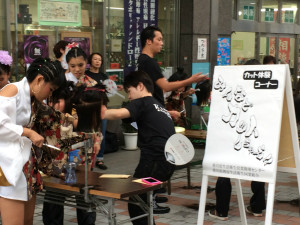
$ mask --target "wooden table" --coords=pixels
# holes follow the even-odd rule
[[[108,224],[117,224],[116,215],[114,212],[114,206],[115,200],[130,201],[124,198],[131,197],[135,204],[139,204],[144,209],[145,213],[142,217],[148,217],[148,224],[153,224],[153,190],[155,190],[163,187],[163,184],[155,185],[151,185],[134,182],[132,177],[126,179],[112,178],[98,178],[102,173],[94,172],[88,172],[88,184],[89,188],[87,192],[83,191],[85,190],[84,171],[79,171],[76,173],[77,177],[77,183],[73,185],[65,184],[63,179],[52,177],[44,177],[44,186],[47,192],[43,191],[39,196],[44,197],[46,192],[47,197],[42,199],[45,201],[57,204],[71,206],[85,209],[89,211],[95,211],[103,213],[108,216]],[[75,199],[77,195],[85,198],[85,208],[77,205]],[[148,204],[144,203],[139,197],[138,195],[143,193],[147,193],[148,199]],[[56,193],[55,195],[51,195],[51,193]],[[65,201],[61,200],[65,198],[67,199]],[[131,221],[133,218],[127,220]],[[123,223],[128,221],[122,221]],[[49,191],[50,197],[48,194]]]
[[[189,138],[201,139],[205,140],[206,139],[206,135],[207,131],[205,130],[186,130],[183,132],[183,136],[184,135]]]

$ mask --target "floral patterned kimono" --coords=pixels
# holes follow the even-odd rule
[[[31,120],[28,127],[34,130],[45,138],[46,142],[61,149],[61,152],[45,146],[39,148],[35,146],[32,147],[31,156],[30,160],[25,165],[23,169],[25,176],[27,180],[28,194],[29,199],[35,194],[43,189],[42,177],[40,171],[48,175],[60,177],[63,175],[63,167],[67,160],[68,154],[71,150],[71,145],[86,140],[86,135],[82,133],[80,134],[74,133],[70,136],[70,132],[65,132],[64,128],[69,125],[67,121],[70,116],[65,116],[62,112],[57,111],[45,104],[35,101],[32,103],[32,109]],[[85,162],[84,149],[80,149],[78,156],[73,158],[78,164],[82,164]],[[88,149],[88,162],[92,162],[93,148]],[[93,139],[98,139],[101,134],[93,135]]]

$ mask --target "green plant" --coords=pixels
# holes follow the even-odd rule
[[[122,126],[121,124],[124,133],[137,133],[137,129],[132,126],[131,124],[132,120],[131,122],[130,118],[126,119],[123,119],[122,122]],[[130,102],[128,101],[123,101],[121,107],[123,108]]]

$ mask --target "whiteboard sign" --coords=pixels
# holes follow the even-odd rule
[[[207,175],[269,182],[274,182],[276,178],[277,164],[280,136],[283,104],[286,76],[290,76],[288,66],[286,65],[254,65],[248,66],[245,65],[241,66],[219,66],[215,67],[212,91],[212,97],[208,127],[205,154],[203,162],[203,174]]]

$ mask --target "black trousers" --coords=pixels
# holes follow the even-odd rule
[[[169,180],[173,173],[175,169],[175,166],[171,164],[164,160],[149,160],[141,159],[137,167],[133,176],[133,177],[137,178],[152,177],[164,182],[165,181]],[[138,205],[128,203],[128,208],[129,214],[131,218],[134,217],[144,214],[144,212]],[[147,216],[143,218],[132,221],[133,225],[148,225],[148,221]],[[147,194],[142,194],[138,196],[143,200],[143,201],[147,203]],[[155,225],[155,221],[154,224]]]
[[[215,192],[216,194],[216,209],[219,215],[222,216],[228,216],[229,207],[232,189],[231,182],[229,178],[219,177],[217,181]],[[252,181],[251,184],[251,189],[253,193],[253,194],[250,200],[250,204],[253,212],[258,213],[259,213],[266,208],[265,193],[265,183],[261,182]]]
[[[43,205],[43,209],[42,213],[43,217],[43,221],[44,225],[63,225],[64,217],[64,206],[55,204],[54,203],[44,202]],[[76,209],[78,225],[95,225],[96,217],[96,212],[87,212],[86,210],[80,209]],[[78,205],[83,205],[84,199],[80,196],[81,197],[76,197],[77,206]],[[53,192],[47,190],[45,194],[45,199],[47,199],[47,195],[48,196],[52,194],[48,192]],[[66,199],[62,197],[60,201],[59,202],[63,203]]]

